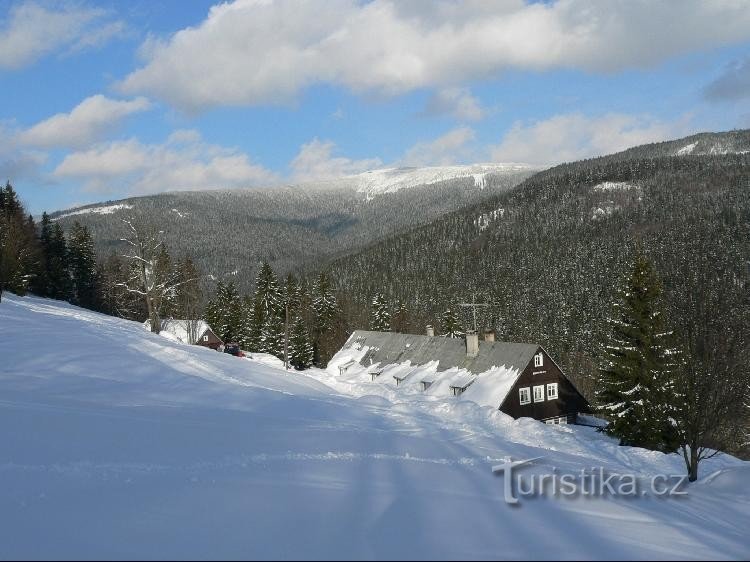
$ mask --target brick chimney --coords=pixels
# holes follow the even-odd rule
[[[471,330],[466,332],[466,349],[467,357],[475,357],[478,355],[479,345],[479,340],[478,335],[475,331]]]

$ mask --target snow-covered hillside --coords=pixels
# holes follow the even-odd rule
[[[367,198],[423,185],[429,185],[448,180],[459,178],[473,178],[475,187],[484,187],[487,174],[508,174],[531,171],[535,168],[527,164],[513,163],[457,165],[451,166],[390,168],[373,170],[327,182],[331,186],[345,186],[354,188],[357,192],[365,194]]]
[[[750,493],[747,489],[750,465],[724,455],[706,462],[702,474],[717,473],[689,487],[687,496],[678,498],[537,498],[510,507],[503,499],[503,478],[492,474],[492,466],[508,460],[538,458],[527,474],[572,473],[595,466],[645,479],[659,473],[683,473],[680,457],[620,447],[591,428],[543,425],[531,420],[512,420],[494,409],[448,398],[429,398],[351,376],[339,377],[336,359],[328,371],[284,372],[273,362],[241,359],[149,334],[140,324],[103,316],[59,302],[4,294],[0,308],[0,551],[2,558],[473,558],[749,558]]]

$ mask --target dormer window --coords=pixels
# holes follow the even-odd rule
[[[537,367],[542,367],[543,365],[543,353],[539,352],[534,357],[534,366]]]

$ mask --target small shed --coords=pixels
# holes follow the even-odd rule
[[[209,325],[203,320],[179,319],[165,319],[161,321],[161,334],[169,338],[182,343],[199,345],[216,350],[224,343],[213,331]],[[146,320],[143,324],[149,331],[151,327],[150,320]]]

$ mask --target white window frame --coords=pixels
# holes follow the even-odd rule
[[[558,383],[548,383],[546,386],[546,396],[548,401],[558,399],[559,395],[558,394]]]
[[[533,385],[533,399],[535,403],[540,402],[545,402],[545,385]]]
[[[534,355],[534,366],[537,367],[543,367],[543,354],[544,353],[540,352]]]
[[[531,387],[524,387],[519,389],[519,397],[520,405],[526,405],[531,403]]]
[[[208,343],[209,339],[208,335],[204,335],[203,337],[203,341]]]

